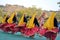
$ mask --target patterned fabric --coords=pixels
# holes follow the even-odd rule
[[[45,33],[50,32],[57,33],[58,32],[58,28],[55,28],[51,30],[46,29],[41,27],[38,32],[40,35],[45,35]]]
[[[16,24],[12,24],[6,23],[1,25],[1,29],[6,32],[13,31],[15,28]]]
[[[38,27],[35,27],[30,29],[26,27],[25,27],[21,29],[21,33],[26,36],[31,36],[35,34],[38,30]]]
[[[44,36],[51,39],[51,40],[55,40],[57,35],[57,33],[49,32],[47,32],[47,34],[46,32]]]

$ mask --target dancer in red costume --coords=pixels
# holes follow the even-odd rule
[[[40,24],[38,32],[38,34],[41,36],[39,37],[43,36],[39,34],[42,27],[45,21],[45,20],[47,17],[45,12],[44,11],[38,20],[39,20],[39,26]],[[46,18],[45,19],[45,17],[46,17]]]
[[[55,40],[57,35],[58,30],[57,21],[55,17],[56,13],[52,12],[52,14],[51,15],[45,23],[40,30],[40,35],[44,36],[49,40]]]
[[[7,21],[9,17],[10,16],[4,15],[4,17],[0,26],[1,29],[5,31],[4,28],[5,25],[7,25]]]
[[[21,29],[22,34],[26,36],[30,36],[29,37],[34,35],[38,30],[38,29],[37,25],[36,27],[34,23],[35,15],[36,15],[35,13],[32,17],[27,23],[23,29]]]
[[[6,32],[8,32],[12,31],[13,34],[15,31],[15,29],[16,23],[14,22],[18,21],[13,19],[16,19],[16,16],[14,12],[13,15],[12,13],[10,17],[8,16],[6,16],[5,24],[4,22],[2,26],[3,26],[3,29],[2,30]]]
[[[19,30],[23,36],[23,32],[24,33],[27,21],[27,16],[26,18],[25,14],[23,14],[17,26],[18,29],[19,27]]]

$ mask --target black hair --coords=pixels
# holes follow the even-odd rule
[[[34,24],[38,26],[39,28],[39,24],[37,18],[34,19]]]
[[[13,18],[13,23],[19,22],[18,21],[16,16],[15,15]]]
[[[54,26],[57,27],[58,27],[58,23],[56,18],[54,18]]]

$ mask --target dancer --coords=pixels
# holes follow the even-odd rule
[[[22,36],[24,34],[27,21],[27,19],[24,13],[20,19],[19,23],[18,24],[19,32],[20,30],[21,34]]]
[[[54,12],[52,12],[50,17],[48,19],[44,24],[44,27],[43,25],[40,31],[40,35],[46,36],[45,37],[49,40],[55,40],[55,39],[57,35],[58,30],[57,26],[58,28],[57,23],[56,17],[55,19],[56,13]]]
[[[43,12],[39,19],[40,23],[40,27],[42,27],[45,21],[45,19],[48,17],[45,15],[48,15],[44,12]]]
[[[33,22],[34,22],[34,17],[35,19],[36,14],[34,14],[31,19],[27,22],[26,26],[22,29],[22,34],[28,37],[29,37],[35,34],[38,30],[38,29]]]
[[[39,34],[42,27],[45,21],[46,13],[44,11],[38,20],[39,20],[39,26],[40,24],[39,28],[38,33],[41,38],[43,36]]]
[[[9,18],[7,14],[3,16],[5,17],[2,19],[2,21],[1,26],[0,26],[3,31],[4,29],[4,27],[7,23],[7,19]]]
[[[11,14],[11,16],[6,15],[5,20],[4,18],[2,22],[3,24],[3,31],[7,32],[14,31],[14,29],[15,27],[13,26],[17,25],[13,23],[14,20],[13,19],[15,15],[15,13]]]

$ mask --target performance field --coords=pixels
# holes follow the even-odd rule
[[[46,40],[46,38],[44,37],[39,37],[39,35],[37,33],[34,38],[28,37],[23,36],[19,33],[14,34],[3,32],[0,31],[0,40]],[[56,39],[56,40],[60,40],[60,35],[59,33]]]

